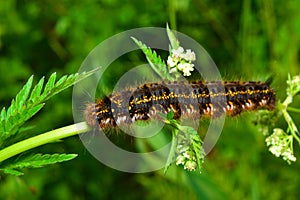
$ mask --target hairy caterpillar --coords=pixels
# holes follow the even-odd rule
[[[266,109],[273,110],[275,107],[276,97],[275,92],[270,86],[268,82],[207,82],[198,81],[190,83],[176,82],[148,83],[134,89],[130,89],[120,92],[111,94],[111,95],[98,100],[97,102],[88,104],[84,113],[87,123],[93,127],[98,126],[103,129],[115,127],[124,124],[130,124],[137,120],[147,120],[150,118],[157,118],[159,112],[162,113],[174,112],[174,119],[197,117],[217,117],[224,113],[230,116],[235,116],[239,114],[243,111],[252,111],[260,109]]]

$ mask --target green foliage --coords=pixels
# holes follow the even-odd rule
[[[181,164],[185,167],[183,168],[193,172],[197,167],[200,173],[204,162],[205,153],[202,145],[202,141],[197,131],[191,127],[187,126],[181,126],[178,121],[174,120],[172,112],[170,112],[167,116],[165,123],[169,125],[172,135],[171,147],[167,161],[164,170],[165,174],[167,170],[170,165],[171,165],[174,158],[176,158],[176,166]]]
[[[149,47],[148,47],[140,41],[139,42],[136,38],[132,37],[132,38],[137,45],[138,45],[145,55],[148,62],[152,68],[160,77],[164,79],[164,78],[168,80],[172,80],[171,76],[165,63],[161,58],[162,57],[158,56],[156,52]]]
[[[56,80],[56,73],[53,73],[45,85],[43,77],[32,89],[33,77],[32,75],[24,86],[12,101],[11,106],[6,110],[3,108],[0,115],[0,144],[1,150],[0,152],[1,158],[0,162],[15,155],[15,152],[22,153],[21,149],[27,150],[36,146],[44,144],[42,138],[42,137],[31,138],[18,143],[18,142],[21,137],[22,133],[19,131],[25,122],[35,115],[44,105],[44,102],[60,92],[94,73],[99,68],[97,68],[89,72],[78,73],[64,76],[57,81]],[[12,160],[5,164],[1,163],[1,169],[6,173],[14,175],[22,175],[22,173],[15,170],[27,167],[35,168],[41,166],[69,160],[76,157],[74,154],[48,155],[35,154],[25,158]],[[51,142],[57,138],[53,131],[52,136],[44,133],[46,141]],[[7,144],[17,143],[6,148]],[[64,135],[66,131],[62,131],[61,135]],[[33,143],[37,143],[34,146]]]
[[[179,153],[180,157],[179,159],[177,156],[177,161],[179,160],[181,164],[183,164],[185,169],[192,171],[196,169],[196,166],[201,174],[203,162],[204,164],[205,152],[202,146],[202,141],[197,131],[192,128],[193,127],[186,126],[182,126],[178,129],[183,132],[183,134],[178,140],[177,152]]]
[[[26,102],[28,98],[31,87],[32,86],[33,76],[31,76],[28,81],[23,88],[17,95],[16,98],[12,100],[11,105],[7,110],[7,113],[4,107],[1,112],[1,131],[0,129],[1,135],[1,144],[6,139],[16,133],[21,125],[30,118],[34,115],[43,107],[43,103],[35,104],[34,98],[37,98],[38,93],[36,96],[31,95],[30,101]],[[34,90],[32,94],[36,93],[37,90]],[[37,88],[36,86],[35,89]]]
[[[54,155],[47,154],[41,155],[43,154],[31,154],[33,155],[25,156],[20,156],[22,157],[16,159],[13,163],[7,165],[1,166],[1,171],[2,169],[4,173],[19,176],[19,175],[23,175],[23,173],[19,171],[17,171],[17,169],[30,168],[37,168],[56,163],[61,162],[67,161],[77,157],[77,154],[52,154]]]
[[[58,93],[64,90],[79,81],[89,76],[98,69],[86,73],[78,74],[79,73],[73,74],[68,76],[66,75],[61,78],[56,82],[56,73],[53,73],[50,77],[47,83],[44,86],[44,77],[32,89],[33,76],[31,76],[27,82],[17,95],[15,99],[12,100],[11,105],[6,112],[5,108],[2,109],[0,117],[0,147],[4,148],[5,141],[10,137],[14,137],[15,134],[17,134],[23,124],[29,119],[33,116],[44,106],[44,102],[46,101]]]
[[[169,51],[171,52],[172,49],[178,49],[180,47],[180,43],[173,32],[171,31],[167,23],[166,31],[167,29],[167,34],[170,42],[170,46]]]

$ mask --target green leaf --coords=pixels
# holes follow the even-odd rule
[[[186,134],[190,136],[191,144],[190,148],[192,149],[196,157],[197,165],[200,172],[201,172],[203,161],[204,163],[205,152],[202,146],[202,141],[199,135],[196,130],[191,127],[187,126],[182,126],[182,129],[179,130],[181,130]]]
[[[174,34],[170,29],[168,25],[168,23],[166,27],[167,31],[167,34],[171,45],[171,49],[178,49],[180,45],[179,41],[178,40]]]
[[[0,131],[0,148],[3,147],[1,144],[5,144],[5,140],[9,138],[13,139],[15,135],[23,124],[37,113],[44,106],[44,102],[65,89],[96,72],[100,68],[97,68],[88,72],[84,72],[80,74],[76,73],[68,76],[64,76],[55,83],[56,77],[56,73],[53,73],[44,87],[44,91],[42,93],[44,82],[44,77],[36,84],[31,91],[33,79],[32,75],[27,82],[18,94],[15,99],[13,99],[11,104],[6,113],[4,107],[1,112]]]
[[[6,112],[5,108],[2,108],[0,116],[0,133],[4,133],[5,131],[5,125],[4,127],[5,123],[6,116]]]
[[[56,81],[58,82],[54,85],[57,87],[61,86],[66,80],[68,76],[66,75],[65,75],[58,80],[60,81]]]
[[[6,114],[6,118],[9,118],[7,117],[11,116],[12,110],[15,110],[15,100],[13,99],[11,103],[11,105],[12,106],[8,107]]]
[[[49,91],[54,88],[54,86],[56,78],[56,72],[55,72],[52,74],[51,75],[48,81],[45,86],[45,88],[43,94],[44,95],[48,95]]]
[[[26,110],[26,112],[18,113],[10,118],[10,120],[6,123],[6,127],[9,129],[11,134],[12,134],[16,133],[19,129],[19,125],[20,126],[26,121],[36,114],[44,105],[45,104],[40,104],[38,105]]]
[[[44,167],[42,166],[53,164],[70,160],[78,156],[76,155],[78,154],[51,154],[53,155],[47,154],[43,154],[45,155],[39,154],[29,155],[31,156],[22,157],[17,159],[12,163],[6,166],[2,167],[2,170],[6,173],[7,173],[15,175],[22,175],[22,173],[17,171],[16,170],[16,169],[29,168],[35,168]]]
[[[27,110],[27,111],[22,118],[23,118],[24,121],[26,121],[35,115],[45,104],[43,103],[44,104],[40,104]]]
[[[32,91],[30,98],[34,103],[36,99],[39,98],[40,95],[43,87],[44,81],[45,78],[43,76],[38,83],[34,88]]]
[[[174,113],[175,112],[172,111],[168,112],[167,116],[167,120],[172,120],[174,117]]]
[[[88,72],[82,72],[81,74],[75,73],[77,74],[72,74],[66,77],[67,76],[63,76],[55,85],[43,100],[43,102],[47,100],[53,96],[69,87],[86,78],[94,73],[100,69],[101,68],[95,68],[95,69]]]
[[[20,110],[25,103],[29,94],[32,84],[33,80],[33,76],[31,76],[20,92],[17,94],[15,102],[16,106],[17,109],[18,107]]]
[[[5,120],[6,116],[6,112],[5,107],[1,110],[0,118],[0,122],[1,121]]]
[[[131,37],[132,39],[139,47],[143,52],[144,53],[149,64],[152,68],[161,78],[169,80],[172,80],[172,78],[169,73],[166,65],[162,59],[158,56],[156,52],[154,51],[149,47],[148,47],[140,41],[133,37]]]
[[[25,174],[16,170],[11,169],[7,168],[9,169],[5,169],[2,171],[6,174],[8,174],[18,176]]]

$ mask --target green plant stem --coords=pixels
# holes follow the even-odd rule
[[[295,108],[291,107],[288,107],[287,110],[292,112],[299,113],[300,113],[300,109]]]
[[[68,137],[82,133],[89,131],[90,129],[86,122],[83,122],[79,123],[64,127],[44,133],[24,140],[14,144],[5,148],[0,151],[0,162],[1,162],[18,154],[39,146],[52,142]]]
[[[172,141],[171,146],[167,160],[164,171],[164,174],[166,174],[168,168],[172,162],[172,160],[175,154],[176,150],[177,141],[177,137],[176,137],[178,133],[178,129],[174,129],[172,132]]]
[[[279,104],[279,107],[285,119],[288,124],[289,127],[291,127],[290,129],[291,133],[295,139],[296,139],[300,146],[300,140],[299,135],[298,137],[299,132],[293,120],[289,114],[288,115],[287,108],[288,104],[290,104],[292,102],[291,97],[288,96],[284,102]]]
[[[161,72],[161,70],[156,66],[158,65],[155,65],[148,57],[146,58],[150,66],[157,74],[158,75],[159,75],[163,80],[164,76]]]

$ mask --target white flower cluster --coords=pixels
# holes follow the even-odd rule
[[[183,165],[185,169],[189,171],[193,171],[197,169],[200,165],[201,166],[204,161],[205,153],[203,149],[201,147],[201,140],[198,134],[196,135],[191,134],[193,133],[188,133],[188,129],[186,133],[181,134],[183,133],[177,135],[177,139],[176,154],[177,154],[176,161],[176,165]],[[200,160],[197,159],[197,155],[198,156]]]
[[[179,154],[176,159],[176,165],[180,165],[180,164],[184,165],[184,169],[187,169],[188,171],[192,171],[196,170],[197,166],[196,157],[193,152],[189,149],[189,147],[182,145],[178,145],[177,148],[177,153]]]
[[[269,147],[269,151],[275,155],[277,157],[282,156],[284,160],[285,160],[289,163],[291,163],[291,161],[295,162],[296,160],[296,158],[293,153],[292,144],[293,137],[291,135],[287,135],[282,129],[276,128],[275,127],[273,134],[266,138],[267,147],[268,145]]]
[[[177,48],[179,49],[173,49],[171,53],[171,56],[168,57],[167,63],[170,69],[170,73],[175,73],[173,72],[179,71],[183,72],[183,75],[186,76],[190,76],[192,71],[194,70],[194,64],[190,63],[196,60],[196,57],[194,52],[189,49],[186,50],[186,53],[182,47]]]

